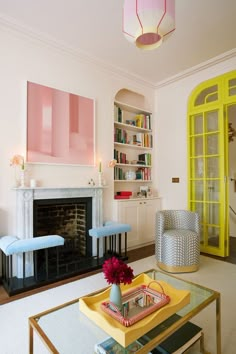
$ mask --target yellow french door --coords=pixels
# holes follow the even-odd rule
[[[188,199],[189,209],[199,212],[201,223],[201,252],[207,253],[224,257],[228,255],[229,249],[229,225],[228,184],[228,107],[232,102],[236,102],[236,71],[235,71],[203,83],[194,90],[189,100],[188,113],[188,151],[189,155],[188,164]]]

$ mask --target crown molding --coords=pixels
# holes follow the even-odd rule
[[[232,58],[236,56],[236,48],[233,49],[217,56],[211,59],[201,63],[195,66],[181,72],[180,73],[160,82],[156,83],[155,88],[160,88],[170,84],[178,81],[189,76],[208,68],[213,66],[224,61]]]
[[[43,45],[47,47],[50,47],[64,54],[71,56],[80,62],[86,63],[90,63],[96,66],[104,72],[119,78],[123,77],[130,80],[134,81],[138,84],[140,84],[149,88],[155,89],[155,85],[151,82],[144,79],[142,77],[128,72],[119,67],[115,66],[108,62],[102,61],[102,60],[91,55],[84,51],[73,48],[75,47],[69,46],[63,41],[56,40],[56,39],[42,32],[37,31],[37,32],[30,27],[22,24],[11,18],[0,14],[0,28],[1,30],[23,39],[34,41],[37,44]]]

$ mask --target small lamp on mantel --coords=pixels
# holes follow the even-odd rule
[[[135,44],[139,48],[146,50],[150,50],[158,48],[162,43],[162,42],[169,34],[175,30],[175,0],[124,0],[123,13],[123,32],[127,40]]]

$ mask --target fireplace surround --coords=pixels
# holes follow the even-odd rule
[[[88,211],[89,218],[86,219],[87,226],[86,230],[82,230],[83,238],[82,244],[85,243],[78,251],[82,256],[87,256],[91,258],[96,255],[96,241],[88,236],[88,228],[102,226],[103,222],[103,187],[93,187],[61,187],[52,188],[48,187],[28,188],[15,188],[16,198],[16,204],[17,230],[16,235],[21,239],[25,239],[45,235],[49,233],[53,234],[57,233],[64,237],[68,235],[68,240],[65,242],[66,246],[70,245],[69,238],[71,238],[67,229],[72,227],[73,222],[68,220],[68,218],[64,218],[63,225],[55,233],[55,223],[51,231],[44,225],[48,224],[39,220],[43,209],[47,215],[51,209],[51,215],[55,214],[55,217],[61,218],[60,212],[60,208],[67,209],[68,214],[83,214],[83,204],[86,212]],[[34,263],[33,253],[26,254],[26,275],[29,277],[33,275]],[[18,257],[15,269],[16,277],[22,278],[21,266],[22,262],[21,257]],[[36,210],[41,210],[37,216]],[[78,223],[83,224],[83,220]],[[76,233],[75,229],[72,233]],[[73,242],[77,242],[74,238]],[[57,207],[54,205],[60,205]],[[80,225],[79,227],[84,227]]]

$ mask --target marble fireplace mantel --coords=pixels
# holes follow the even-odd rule
[[[95,227],[102,226],[103,220],[103,187],[94,186],[95,187],[39,187],[33,188],[23,187],[14,189],[16,193],[16,208],[17,226],[17,230],[16,235],[21,239],[27,239],[33,237],[33,200],[50,199],[71,198],[75,198],[92,197],[92,226]],[[95,254],[96,245],[93,243],[93,254]]]
[[[16,217],[17,221],[15,234],[21,239],[28,239],[34,237],[33,232],[34,228],[33,221],[33,204],[34,200],[56,199],[71,198],[81,198],[92,197],[92,227],[98,227],[103,225],[103,187],[91,186],[87,187],[40,187],[32,188],[26,187],[14,188],[16,195]],[[33,273],[33,257],[32,252],[26,253],[26,276],[31,276]],[[18,278],[22,278],[22,255],[19,255],[17,259],[17,268],[14,267],[14,272]],[[93,237],[92,244],[92,251],[93,255],[96,255],[96,241]]]

